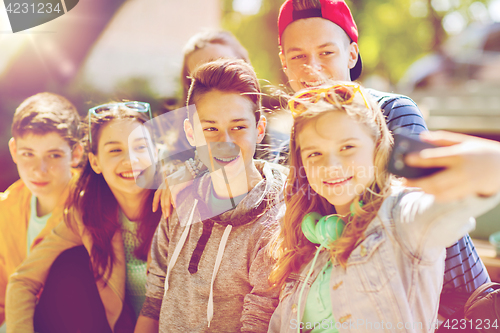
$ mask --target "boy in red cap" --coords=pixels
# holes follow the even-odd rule
[[[356,80],[361,74],[362,64],[358,44],[358,31],[349,9],[344,1],[336,0],[286,0],[281,8],[278,20],[280,51],[280,57],[284,71],[288,78],[291,88],[295,91],[305,88],[318,86],[329,80],[342,80],[347,81]],[[447,319],[464,306],[471,293],[481,285],[491,280],[469,236],[467,235],[455,244],[447,249],[443,289],[441,295],[439,314]],[[409,97],[367,89],[379,104],[386,118],[389,129],[393,132],[400,128],[413,135],[427,130],[425,122],[415,103]]]

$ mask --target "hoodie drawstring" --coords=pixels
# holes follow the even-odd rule
[[[232,225],[227,225],[222,236],[219,246],[212,276],[211,282],[209,299],[207,309],[207,315],[208,327],[210,327],[210,323],[212,319],[214,314],[213,295],[213,287],[215,279],[221,263],[224,252],[230,233],[232,229]]]
[[[180,253],[189,233],[190,228],[192,224],[193,217],[195,209],[199,200],[195,199],[193,207],[186,226],[180,238],[178,243],[173,252],[172,257],[167,267],[167,271],[165,281],[165,293],[166,293],[169,287],[169,276],[177,260]]]

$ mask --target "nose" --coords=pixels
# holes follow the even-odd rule
[[[37,173],[43,174],[47,172],[49,167],[47,161],[44,160],[46,159],[40,158],[42,159],[37,159],[33,166],[34,167],[34,171]]]
[[[226,143],[225,145],[230,144],[233,142],[233,139],[230,132],[226,130],[227,131],[222,131],[221,136],[220,136],[218,141]]]
[[[233,139],[230,134],[226,132],[225,134],[220,136],[218,141],[210,143],[211,147],[211,149],[218,152],[219,153],[223,153],[229,155],[233,154],[235,152],[239,151],[239,147],[235,144]]]
[[[122,163],[129,166],[138,161],[138,157],[133,151],[129,149],[124,156]]]
[[[339,173],[342,168],[342,164],[340,158],[334,154],[328,154],[326,161],[327,165],[325,165],[326,168],[329,175],[329,176],[334,177],[338,177]]]
[[[307,61],[305,65],[305,68],[313,73],[321,71],[322,67],[322,65],[320,59],[318,59],[318,57],[314,55],[310,55],[312,56],[307,57]]]

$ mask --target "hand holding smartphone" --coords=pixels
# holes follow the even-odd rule
[[[391,153],[388,168],[389,172],[397,176],[413,179],[428,176],[444,169],[445,168],[425,168],[411,167],[405,164],[405,159],[406,155],[429,148],[436,148],[438,146],[422,141],[416,136],[410,136],[402,134],[394,134],[394,147]]]

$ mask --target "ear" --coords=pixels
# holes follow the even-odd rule
[[[263,115],[261,115],[261,116],[258,123],[257,124],[257,129],[258,133],[257,138],[257,143],[261,143],[264,138],[267,121],[266,117]]]
[[[17,152],[17,148],[15,139],[12,137],[11,137],[8,143],[9,149],[13,162],[17,164],[17,158],[16,156]]]
[[[191,146],[195,147],[194,131],[191,123],[187,117],[184,121],[184,129],[186,137],[188,141]]]
[[[89,162],[91,166],[95,173],[99,174],[103,172],[102,171],[99,165],[97,157],[92,153],[90,151],[88,155]]]
[[[351,69],[356,65],[358,58],[359,52],[359,48],[357,43],[353,42],[348,46],[348,53],[349,57],[348,62],[348,68]]]
[[[73,146],[71,161],[71,167],[77,167],[81,160],[83,155],[84,149],[80,142],[76,143],[74,147]]]
[[[284,54],[283,53],[281,49],[281,47],[280,45],[280,50],[279,55],[282,67],[283,70],[286,71],[287,67],[286,59]]]

